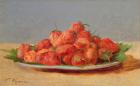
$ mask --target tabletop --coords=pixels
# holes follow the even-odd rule
[[[121,68],[122,69],[118,68],[111,70],[99,71],[81,72],[76,73],[70,72],[69,73],[63,72],[45,71],[39,71],[20,67],[12,61],[4,58],[4,56],[8,53],[1,51],[0,52],[0,86],[140,86],[140,80],[139,82],[140,72],[140,42],[128,42],[131,43],[133,47],[127,52],[125,53],[131,58],[126,60],[130,60],[129,63],[131,63],[133,64],[129,64],[129,68],[128,66],[128,62],[124,62],[126,64]],[[20,44],[10,43],[0,43],[0,49],[8,49],[15,48]]]

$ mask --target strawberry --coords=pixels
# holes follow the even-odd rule
[[[102,48],[98,50],[99,58],[104,61],[110,61],[111,60],[113,55],[112,52],[104,48]]]
[[[100,43],[101,39],[101,38],[95,35],[93,36],[92,37],[92,42],[93,42],[98,45]]]
[[[90,47],[86,49],[85,53],[85,57],[88,59],[89,63],[96,64],[98,56],[97,48],[95,47],[96,45],[94,47]]]
[[[26,52],[24,56],[24,61],[26,62],[35,63],[36,61],[36,52],[33,50]]]
[[[49,52],[49,49],[42,49],[37,51],[37,55],[39,56],[45,53]]]
[[[71,62],[73,54],[67,54],[62,58],[64,59],[62,59],[65,64],[70,65],[71,65]]]
[[[51,66],[56,65],[60,65],[61,63],[61,62],[58,56],[55,52],[50,51],[46,53],[41,55],[42,56],[38,57],[37,58],[38,63],[46,65],[50,65]]]
[[[79,31],[81,32],[77,33],[77,38],[85,38],[90,41],[91,39],[91,35],[89,31],[82,30],[84,31]]]
[[[46,49],[52,46],[51,45],[51,44],[49,39],[45,39],[41,40],[41,41],[37,43],[36,48],[37,50]]]
[[[30,49],[31,48],[29,44],[21,44],[17,50],[17,57],[21,59],[23,59],[26,52],[28,52]]]
[[[79,32],[84,30],[85,28],[83,24],[79,21],[74,23],[73,23],[70,28],[70,30],[75,31],[73,32],[79,33]]]
[[[96,51],[98,47],[96,43],[94,43],[90,42],[90,46],[88,47],[96,49]]]
[[[58,46],[66,44],[73,44],[75,42],[76,36],[75,32],[71,31],[68,30],[68,31],[63,32],[60,36],[55,43],[56,46]]]
[[[37,54],[38,56],[48,52],[51,51],[55,51],[54,47],[51,47],[47,49],[42,49],[37,51]]]
[[[67,44],[59,46],[56,48],[56,52],[60,55],[69,54],[70,53],[74,53],[76,50],[75,46],[74,46],[70,44]]]
[[[56,51],[56,47],[52,46],[53,47],[48,48],[49,51]]]
[[[117,52],[119,49],[118,45],[110,39],[109,38],[105,38],[101,40],[99,44],[99,48],[103,48],[108,50],[113,53]]]
[[[62,33],[61,31],[55,30],[51,32],[49,38],[52,45],[55,46],[55,43],[56,41]]]
[[[87,47],[89,47],[90,43],[90,41],[88,39],[84,38],[79,38],[75,41],[74,46],[78,49],[83,49]]]
[[[71,64],[74,66],[81,66],[86,64],[87,63],[87,59],[85,58],[83,53],[81,52],[76,52],[73,56],[71,60]]]

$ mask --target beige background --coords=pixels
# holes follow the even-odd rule
[[[79,20],[83,21],[83,23],[86,23],[90,25],[89,30],[94,31],[95,31],[101,36],[106,37],[110,37],[118,41],[122,40],[127,41],[133,41],[140,40],[140,1],[138,0],[0,0],[0,42],[35,42],[43,38],[46,38],[51,30],[55,27],[55,22],[60,30],[62,30],[67,29],[72,22]]]

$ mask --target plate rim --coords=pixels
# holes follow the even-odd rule
[[[16,64],[18,64],[20,66],[28,68],[42,69],[53,69],[66,70],[90,70],[101,69],[115,66],[119,65],[121,62],[117,61],[115,61],[113,62],[100,64],[94,65],[80,66],[76,66],[62,65],[53,66],[41,65],[37,65],[31,64],[20,62],[16,62]]]

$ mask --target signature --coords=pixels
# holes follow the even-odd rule
[[[27,83],[27,81],[23,80],[18,80],[14,78],[6,78],[5,81],[10,83],[16,85],[20,83]]]

